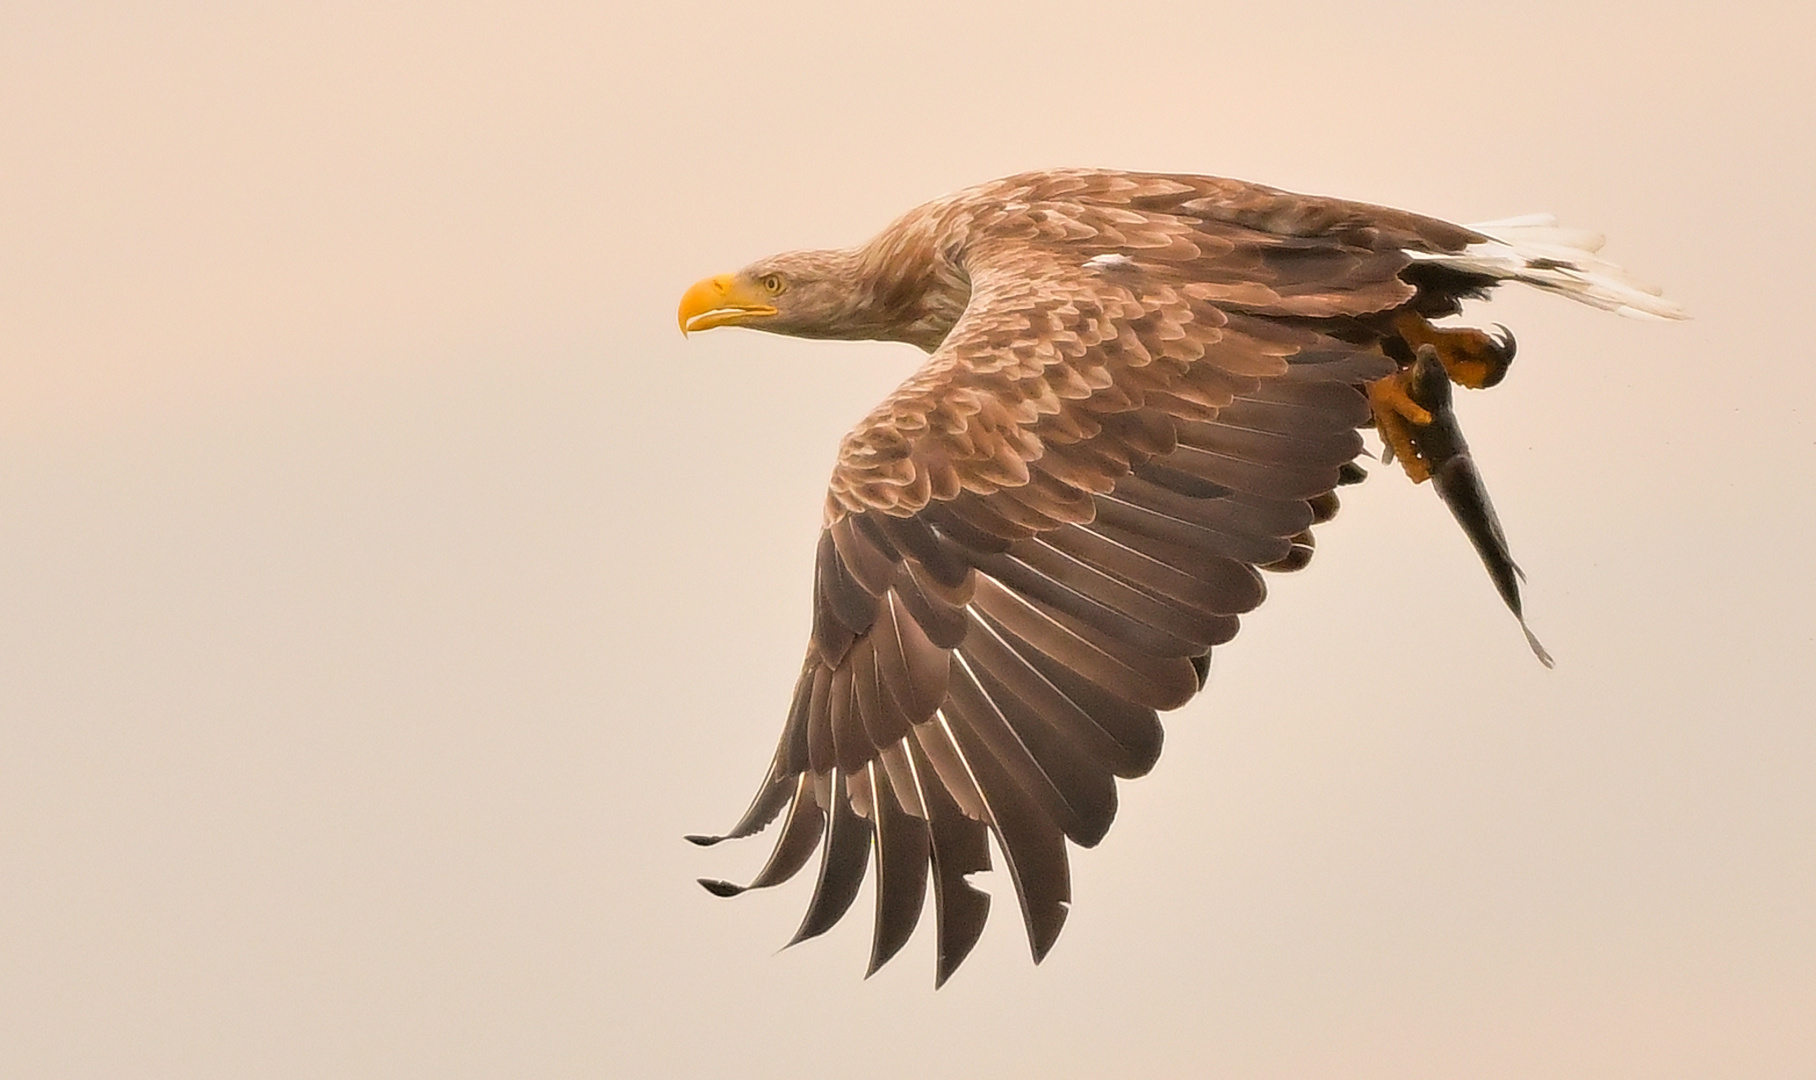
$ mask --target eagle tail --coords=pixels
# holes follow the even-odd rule
[[[1660,289],[1635,281],[1619,266],[1598,256],[1604,237],[1594,232],[1559,227],[1549,213],[1468,225],[1488,240],[1468,245],[1459,252],[1408,252],[1416,259],[1464,272],[1488,276],[1498,281],[1513,280],[1558,293],[1585,304],[1633,317],[1669,320],[1686,318],[1683,308],[1662,296]]]

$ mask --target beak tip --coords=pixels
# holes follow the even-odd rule
[[[684,338],[693,332],[731,325],[747,325],[750,321],[776,315],[777,309],[767,302],[767,296],[738,287],[737,279],[730,275],[720,275],[696,282],[683,296],[678,309],[678,323]]]
[[[690,322],[720,306],[725,294],[727,279],[723,274],[719,277],[703,279],[689,288],[683,296],[679,305],[677,317],[679,329],[685,338],[691,333]]]

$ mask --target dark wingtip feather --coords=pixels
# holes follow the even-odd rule
[[[873,794],[874,819],[872,848],[876,866],[876,905],[871,956],[864,978],[868,978],[904,948],[918,923],[925,904],[932,850],[930,831],[925,821],[903,810],[886,769],[873,765],[869,769]]]
[[[941,987],[963,963],[980,939],[988,918],[992,897],[960,878],[941,882],[941,892],[936,898],[941,904],[936,910],[938,918],[935,989]]]
[[[734,897],[745,891],[747,887],[738,885],[731,882],[719,879],[701,878],[697,882],[709,892],[718,897]]]
[[[843,916],[855,899],[864,877],[872,839],[872,824],[857,814],[846,797],[836,797],[824,837],[819,878],[800,927],[785,947],[790,947],[826,932]],[[835,773],[835,788],[841,781]]]
[[[700,847],[709,847],[722,842],[728,838],[724,836],[699,834],[688,834],[683,837],[687,841]]]
[[[1069,901],[1061,900],[1054,905],[1041,925],[1041,932],[1037,935],[1030,926],[1030,943],[1034,964],[1040,964],[1055,944],[1069,914],[1070,905]]]

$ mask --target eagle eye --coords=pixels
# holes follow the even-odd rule
[[[769,294],[774,295],[781,293],[784,288],[784,282],[779,275],[772,273],[763,276],[760,280],[760,284]]]

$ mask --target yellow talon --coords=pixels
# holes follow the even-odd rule
[[[1410,428],[1428,426],[1433,420],[1432,414],[1413,400],[1408,391],[1408,376],[1404,371],[1374,381],[1368,388],[1368,396],[1378,432],[1393,455],[1398,458],[1404,470],[1414,484],[1429,480],[1430,469],[1419,453]]]
[[[1501,326],[1499,337],[1477,329],[1464,327],[1447,328],[1435,326],[1422,316],[1409,312],[1402,312],[1393,319],[1393,330],[1414,355],[1425,344],[1433,347],[1452,382],[1470,389],[1481,389],[1494,386],[1503,379],[1516,353],[1516,345],[1511,333]]]

